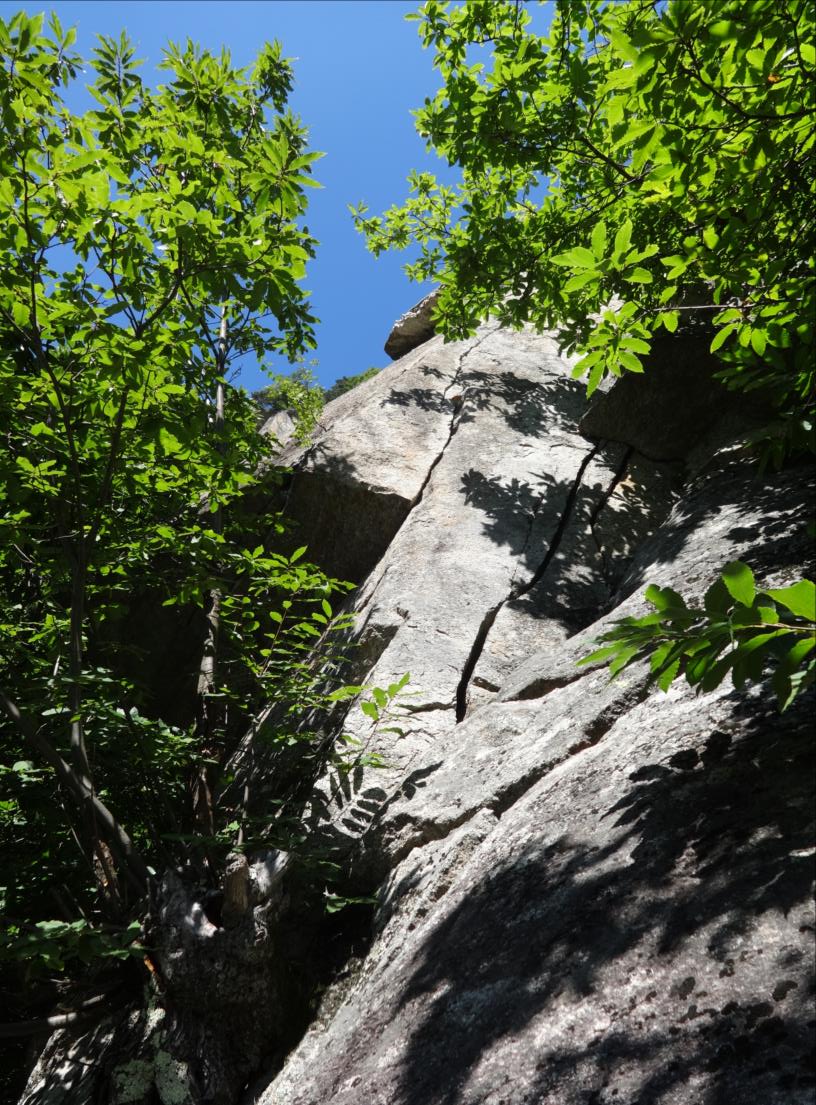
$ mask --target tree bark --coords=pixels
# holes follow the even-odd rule
[[[292,1044],[292,1029],[305,1019],[305,993],[299,989],[291,962],[303,956],[304,914],[297,908],[297,924],[293,921],[290,864],[287,854],[273,851],[250,862],[243,856],[230,857],[223,904],[216,895],[201,890],[176,871],[168,871],[156,889],[146,942],[150,949],[151,976],[146,1001],[136,1001],[90,1026],[86,1020],[60,1025],[48,1039],[18,1105],[157,1105],[235,1105],[248,1081]]]
[[[208,836],[215,834],[215,823],[212,782],[208,763],[215,755],[214,738],[218,723],[217,710],[212,697],[216,693],[218,652],[222,597],[220,589],[215,588],[210,591],[205,615],[207,627],[199,670],[197,690],[196,735],[200,758],[195,766],[192,784],[192,801],[196,820],[201,832]],[[214,433],[220,450],[224,429],[225,400],[223,375],[226,370],[228,331],[226,307],[222,307],[217,348],[217,363],[219,374],[216,391]],[[222,509],[219,503],[213,514],[212,529],[220,535],[223,528]]]

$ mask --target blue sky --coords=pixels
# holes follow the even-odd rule
[[[306,280],[319,319],[316,377],[326,386],[339,377],[389,363],[382,347],[392,322],[430,288],[410,283],[401,269],[407,257],[393,253],[374,260],[352,225],[346,206],[364,200],[374,214],[405,198],[405,178],[412,168],[428,169],[451,181],[451,173],[443,162],[426,152],[422,140],[415,134],[411,112],[440,86],[431,53],[422,49],[415,24],[405,22],[405,15],[419,8],[419,0],[182,0],[56,0],[48,5],[0,1],[0,16],[8,18],[22,6],[30,15],[42,10],[55,10],[63,26],[77,26],[76,51],[88,58],[97,34],[118,35],[124,28],[137,45],[137,55],[147,61],[141,72],[146,81],[158,84],[161,78],[153,67],[167,42],[191,39],[215,51],[227,45],[237,65],[249,64],[263,40],[280,39],[286,55],[295,59],[295,85],[290,104],[310,129],[310,147],[327,154],[314,168],[323,189],[311,191],[307,223],[321,245]],[[266,382],[258,369],[247,368],[240,380],[251,391]],[[289,371],[288,363],[281,361],[272,370]]]

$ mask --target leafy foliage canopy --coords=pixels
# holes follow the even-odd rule
[[[637,659],[649,656],[652,675],[663,692],[682,674],[690,685],[704,691],[716,688],[730,672],[734,686],[741,689],[748,680],[760,680],[769,666],[773,669],[772,683],[780,709],[785,710],[816,677],[816,584],[803,579],[787,587],[758,591],[751,568],[737,560],[724,567],[719,579],[707,591],[702,609],[689,608],[682,596],[672,589],[650,585],[644,595],[655,611],[643,617],[625,617],[599,639],[606,644],[583,659],[581,663],[606,662],[613,677]]]
[[[548,34],[533,33],[529,9],[513,0],[452,5],[428,0],[415,17],[424,46],[432,48],[443,86],[417,113],[417,129],[436,153],[462,170],[459,186],[443,185],[427,172],[411,174],[409,199],[376,217],[362,205],[352,212],[373,253],[418,245],[420,256],[405,270],[416,280],[435,278],[442,284],[434,319],[447,338],[465,338],[489,314],[509,326],[557,329],[591,395],[607,374],[642,373],[656,334],[696,328],[708,333],[719,376],[734,391],[758,391],[769,412],[761,440],[762,462],[782,463],[789,454],[813,447],[816,172],[816,8],[805,0],[557,0]],[[757,598],[734,590],[732,564],[708,593],[704,611],[688,610],[677,593],[654,587],[646,593],[657,612],[620,623],[590,659],[606,658],[614,673],[643,654],[651,654],[654,672],[664,688],[681,672],[694,685],[710,690],[730,671],[737,685],[761,675],[767,661],[776,662],[775,688],[782,708],[813,678],[813,623],[791,621],[791,602],[813,592],[808,580]]]
[[[220,860],[231,847],[286,845],[286,797],[251,814],[231,781],[240,740],[265,704],[263,738],[273,746],[305,741],[305,765],[328,751],[302,722],[306,712],[332,708],[330,639],[348,623],[329,602],[348,588],[305,561],[302,547],[287,557],[275,550],[281,521],[249,509],[264,449],[251,399],[226,383],[232,366],[244,355],[301,357],[314,343],[312,314],[301,281],[316,244],[302,222],[316,153],[306,150],[304,127],[285,107],[293,73],[278,44],[264,45],[252,70],[236,70],[229,56],[171,44],[162,60],[167,82],[153,92],[141,82],[131,42],[102,37],[90,63],[92,108],[81,115],[67,110],[63,92],[80,71],[72,30],[21,14],[0,23],[0,504],[0,738],[3,955],[33,969],[60,969],[70,960],[125,954],[150,881],[169,863],[194,869],[206,885],[218,882]]]
[[[619,0],[558,0],[548,35],[531,32],[529,10],[512,0],[473,2],[457,7],[429,0],[416,17],[424,46],[431,47],[444,86],[417,114],[417,128],[437,154],[461,168],[461,185],[443,186],[430,173],[413,173],[408,201],[372,218],[362,206],[354,214],[374,253],[418,243],[421,254],[406,270],[416,279],[436,278],[442,285],[436,320],[447,337],[465,337],[489,313],[511,326],[558,327],[567,346],[581,354],[575,374],[587,376],[590,393],[607,373],[641,372],[655,334],[698,318],[714,327],[712,343],[730,387],[766,391],[777,456],[812,433],[814,290],[813,230],[816,186],[816,60],[814,7],[805,0]]]

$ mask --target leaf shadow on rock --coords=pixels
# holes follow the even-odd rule
[[[667,760],[643,765],[630,776],[628,790],[613,807],[597,810],[598,845],[581,832],[553,837],[546,804],[525,807],[532,837],[539,817],[542,840],[502,858],[424,938],[399,999],[400,1008],[419,1002],[407,1020],[422,1016],[410,1037],[395,1100],[402,1105],[457,1105],[462,1101],[492,1100],[499,1084],[515,1105],[598,1105],[613,1101],[634,1105],[742,1105],[810,1102],[813,1090],[810,944],[796,917],[812,896],[813,787],[812,695],[783,718],[731,695],[739,738],[714,730],[701,750],[689,748]],[[617,991],[625,991],[633,973],[654,970],[656,988],[626,1008]],[[746,960],[765,955],[768,993],[753,993]],[[771,948],[757,948],[756,926],[766,920],[782,930]],[[582,1000],[608,1029],[583,1040]],[[705,976],[720,978],[731,1001],[706,1001]],[[494,1063],[514,1063],[514,1055],[524,1068],[497,1071]]]
[[[468,395],[463,420],[474,418],[476,412],[489,410],[502,416],[511,430],[526,437],[543,438],[559,432],[577,435],[579,421],[587,406],[585,386],[563,375],[543,372],[541,378],[532,380],[508,370],[488,372],[480,370],[467,371],[462,383]]]
[[[453,404],[440,389],[431,387],[423,388],[414,387],[402,389],[393,388],[386,397],[381,400],[380,406],[397,406],[404,407],[415,406],[422,410],[440,413],[450,413],[455,409]]]
[[[304,455],[304,460],[309,460],[311,468],[327,475],[337,480],[352,484],[358,482],[360,478],[356,465],[345,455],[335,452],[326,441],[318,439],[312,442]],[[293,473],[293,478],[297,478],[301,473],[296,468]]]
[[[439,412],[456,412],[460,398],[463,404],[458,423],[463,424],[475,421],[480,413],[489,412],[502,417],[511,430],[526,437],[543,438],[555,432],[577,434],[578,423],[587,406],[584,385],[558,374],[544,375],[541,379],[532,380],[508,370],[500,370],[501,361],[491,358],[497,366],[495,371],[464,370],[459,378],[448,379],[436,370],[426,366],[420,366],[425,375],[439,378],[439,386],[415,387],[400,387],[398,382],[381,401],[381,406],[413,406],[426,411]]]
[[[721,566],[736,555],[748,563],[759,579],[770,573],[776,576],[802,573],[802,565],[812,562],[812,542],[805,525],[812,515],[814,469],[810,462],[760,476],[738,451],[716,460],[709,470],[697,477],[656,533],[639,548],[620,586],[619,599],[626,598],[649,582],[660,582],[653,569],[654,563],[669,564],[679,559],[701,529],[710,531],[708,559],[718,543],[722,548]],[[715,579],[712,573],[699,581],[705,590]],[[717,518],[717,526],[706,525]]]
[[[610,497],[611,482],[585,478],[578,487],[543,470],[527,480],[489,476],[472,467],[460,477],[465,503],[484,514],[483,531],[494,544],[509,549],[518,562],[513,589],[508,598],[520,613],[534,619],[550,619],[573,633],[592,623],[604,611],[623,577],[637,545],[663,518],[671,503],[656,498],[633,469],[628,474],[627,494]],[[614,446],[609,462],[619,464],[624,451]]]

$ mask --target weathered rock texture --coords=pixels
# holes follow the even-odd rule
[[[434,335],[435,329],[431,316],[439,296],[437,289],[426,296],[400,318],[394,325],[384,347],[385,352],[393,359],[398,359],[429,339]]]
[[[753,462],[727,440],[737,427],[696,359],[654,366],[676,396],[688,371],[705,414],[688,423],[688,403],[652,405],[626,380],[633,397],[620,405],[614,390],[591,411],[551,338],[485,325],[469,343],[427,342],[329,410],[312,449],[297,457],[289,504],[311,529],[313,553],[358,565],[359,671],[376,687],[412,673],[403,707],[377,726],[353,708],[343,727],[387,765],[319,782],[308,817],[311,832],[330,840],[349,871],[349,889],[379,894],[371,946],[355,977],[327,993],[322,1011],[279,1073],[246,1098],[267,1105],[755,1105],[793,1105],[812,1101],[813,840],[812,739],[806,701],[780,718],[764,688],[738,695],[729,685],[701,699],[680,685],[665,696],[651,690],[642,667],[609,684],[606,671],[575,666],[610,619],[641,610],[645,583],[672,585],[698,598],[728,560],[742,558],[771,586],[798,575],[807,557],[808,470],[797,469],[756,481]]]
[[[801,467],[757,479],[753,463],[732,439],[744,426],[712,383],[698,351],[673,345],[644,378],[623,380],[588,411],[584,393],[551,337],[506,332],[489,322],[468,342],[445,344],[435,336],[328,407],[310,447],[286,446],[280,459],[292,469],[282,505],[300,526],[295,540],[335,574],[359,582],[354,680],[383,688],[411,672],[401,704],[376,725],[354,704],[341,728],[386,764],[320,778],[303,814],[309,841],[331,848],[351,893],[378,896],[368,951],[341,969],[302,1039],[281,1065],[286,999],[279,971],[296,930],[310,928],[281,876],[272,963],[261,962],[240,1014],[225,1004],[235,1050],[254,1007],[270,1022],[267,1070],[242,1101],[265,1105],[804,1105],[812,1103],[813,868],[812,701],[779,716],[765,687],[738,694],[729,685],[699,699],[682,684],[665,696],[653,691],[642,666],[609,683],[606,670],[575,666],[611,619],[643,610],[642,589],[652,581],[698,598],[729,559],[746,559],[762,583],[779,586],[800,574],[806,561],[811,472]],[[138,1054],[147,1091],[119,1086],[117,1102],[196,1105],[206,1099],[161,1058]],[[42,1087],[44,1064],[30,1086],[25,1105],[80,1101]],[[52,1059],[98,1052],[75,1033],[50,1044]],[[243,930],[190,933],[226,948]]]

